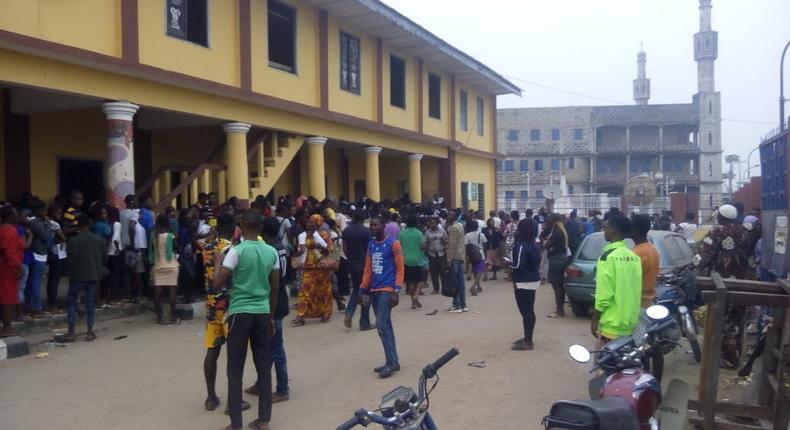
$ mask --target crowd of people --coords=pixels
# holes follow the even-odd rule
[[[151,198],[140,203],[130,194],[120,211],[101,199],[86,206],[81,192],[73,191],[66,202],[57,198],[51,205],[28,194],[17,205],[3,204],[0,210],[0,298],[4,336],[13,335],[12,320],[27,321],[61,311],[57,288],[63,275],[70,279],[66,301],[69,329],[64,339],[74,342],[77,313],[83,308],[87,319],[87,342],[95,339],[94,325],[97,302],[106,307],[152,298],[157,324],[177,324],[177,300],[191,302],[196,295],[205,296],[206,318],[204,373],[207,387],[206,410],[214,410],[221,403],[214,384],[222,345],[227,344],[229,429],[241,428],[241,411],[251,406],[242,400],[242,373],[249,345],[257,373],[257,383],[243,391],[259,395],[258,418],[251,427],[267,429],[273,403],[289,400],[287,361],[282,333],[285,318],[295,309],[291,327],[302,327],[312,320],[330,322],[335,306],[350,330],[358,309],[360,331],[377,329],[386,362],[375,370],[382,379],[400,370],[391,309],[399,304],[401,291],[408,295],[411,309],[422,309],[421,295],[443,295],[450,299],[446,313],[468,313],[467,296],[482,294],[486,282],[501,276],[512,285],[524,332],[511,346],[516,352],[534,349],[535,293],[544,284],[551,284],[556,304],[548,319],[565,317],[565,271],[584,237],[603,230],[607,243],[596,267],[596,293],[590,332],[602,342],[632,333],[642,310],[653,303],[660,256],[648,239],[649,229],[671,230],[683,235],[690,244],[695,244],[696,217],[693,213],[676,226],[670,213],[625,216],[616,208],[579,217],[576,210],[563,214],[546,211],[490,211],[487,218],[477,210],[445,209],[439,197],[424,205],[407,201],[355,202],[285,196],[272,203],[261,195],[243,210],[235,197],[221,204],[215,194],[200,194],[197,204],[180,210],[170,207],[155,215]],[[718,223],[701,242],[695,262],[703,275],[715,270],[727,278],[756,279],[759,254],[759,211],[744,217],[742,208],[725,205],[717,210]],[[734,350],[743,337],[733,331],[723,342]],[[728,319],[744,318],[742,309],[731,309]],[[276,385],[273,391],[270,367],[275,367]],[[167,321],[162,301],[170,302]],[[46,278],[46,304],[41,301]],[[626,237],[634,241],[632,248],[625,244]]]

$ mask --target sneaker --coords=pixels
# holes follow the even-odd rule
[[[468,308],[465,307],[461,309],[461,312],[468,312]]]
[[[458,313],[465,312],[462,309],[458,308],[453,308],[453,309],[448,311],[448,312],[453,313]]]
[[[444,311],[447,312],[451,312],[457,309],[453,306],[452,306],[448,308]]]

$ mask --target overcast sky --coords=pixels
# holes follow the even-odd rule
[[[456,47],[466,52],[508,78],[524,90],[523,97],[507,96],[499,98],[499,107],[633,104],[632,81],[636,76],[636,56],[642,41],[647,55],[647,74],[651,81],[651,103],[689,103],[697,88],[696,64],[693,58],[693,34],[699,30],[698,0],[385,0],[385,2]],[[722,133],[724,155],[735,152],[744,160],[743,171],[748,152],[759,144],[761,136],[778,125],[779,61],[784,44],[790,39],[790,0],[713,0],[713,29],[719,32],[719,57],[716,63],[716,89],[722,93]],[[786,97],[790,98],[790,57],[785,71]],[[758,164],[756,151],[751,164]]]

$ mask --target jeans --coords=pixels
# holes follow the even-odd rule
[[[467,308],[465,298],[466,298],[464,272],[464,260],[451,260],[451,279],[455,284],[458,291],[457,295],[453,299],[453,307],[459,309]]]
[[[39,261],[34,261],[28,265],[29,271],[27,283],[25,291],[25,302],[28,308],[33,311],[42,311],[41,294],[41,282],[42,284],[44,270],[46,263]]]
[[[283,319],[275,319],[276,332],[272,339],[272,359],[274,364],[276,376],[276,393],[281,394],[288,394],[289,390],[288,383],[287,360],[283,337]]]
[[[50,253],[48,257],[47,264],[49,269],[46,288],[47,294],[47,302],[50,307],[54,307],[57,303],[59,285],[64,266],[63,260],[60,259],[57,254]]]
[[[21,264],[21,276],[18,282],[18,303],[23,304],[25,303],[25,291],[29,274],[29,267],[25,264]]]
[[[352,289],[345,312],[349,318],[353,318],[359,298],[359,292],[363,274],[363,269],[353,264],[349,264],[348,269],[351,279],[352,285]],[[366,305],[362,304],[361,307],[361,312],[359,324],[360,328],[366,329],[370,327],[370,304]]]
[[[272,364],[272,340],[269,335],[269,330],[271,318],[271,314],[258,314],[241,313],[228,316],[227,351],[228,405],[232,428],[243,428],[241,408],[243,372],[247,354],[248,344],[251,350],[257,374],[256,387],[260,395],[258,399],[258,420],[267,423],[271,420],[272,398],[267,394],[272,392],[271,368]]]
[[[522,321],[523,325],[525,342],[531,343],[533,340],[533,334],[536,321],[536,316],[534,311],[534,307],[536,292],[535,290],[515,289],[515,295],[516,301],[519,311],[522,316]]]
[[[391,311],[392,307],[390,302],[390,298],[393,293],[387,292],[373,292],[371,295],[371,302],[376,318],[377,330],[384,349],[386,360],[386,365],[394,366],[399,364],[396,347],[395,337],[391,319]]]
[[[92,331],[95,321],[96,297],[96,289],[99,281],[93,281],[91,282],[82,282],[70,283],[68,293],[68,323],[70,328],[76,326],[76,320],[77,302],[81,293],[85,291],[85,304],[86,310],[88,331]]]

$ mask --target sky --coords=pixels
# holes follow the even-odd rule
[[[642,42],[647,55],[647,77],[651,79],[651,104],[689,103],[697,88],[696,64],[693,57],[693,34],[699,30],[698,0],[383,0],[389,5],[435,34],[493,69],[524,90],[523,96],[499,96],[498,107],[524,107],[633,104],[632,82],[637,72],[636,56]],[[743,161],[741,167],[745,178],[748,153],[759,144],[762,136],[779,125],[779,65],[782,49],[790,38],[790,0],[713,0],[713,29],[719,33],[719,57],[716,63],[716,89],[722,93],[722,155],[738,154]],[[790,57],[788,53],[785,74],[786,86],[785,97],[790,99]],[[759,164],[759,155],[756,150],[751,159],[751,165]],[[752,168],[753,177],[760,169]]]

